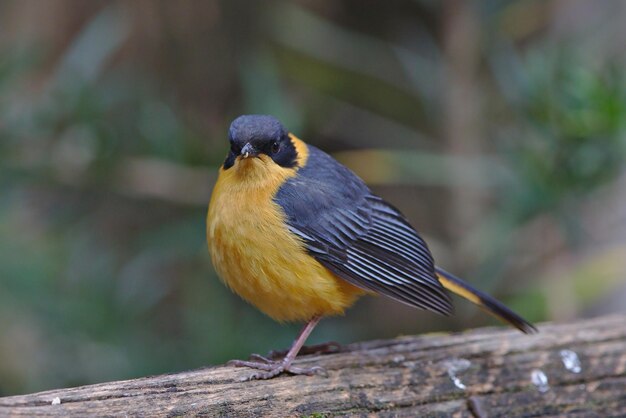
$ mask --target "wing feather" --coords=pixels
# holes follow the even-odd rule
[[[275,201],[284,209],[290,231],[302,239],[311,255],[327,268],[341,278],[359,287],[388,296],[408,305],[445,314],[451,313],[452,306],[448,295],[436,277],[433,258],[426,244],[400,212],[379,197],[373,194],[357,176],[326,154],[316,148],[309,146],[309,158],[305,167],[300,168],[296,177],[287,181],[276,194]]]

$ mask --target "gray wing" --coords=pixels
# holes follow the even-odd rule
[[[343,279],[359,287],[385,295],[408,305],[450,315],[452,308],[449,297],[435,275],[434,262],[427,245],[399,211],[379,197],[371,193],[365,184],[355,174],[315,147],[309,146],[309,156],[306,166],[299,169],[297,176],[287,181],[279,190],[274,199],[284,210],[290,230],[304,241],[310,254],[331,271]]]

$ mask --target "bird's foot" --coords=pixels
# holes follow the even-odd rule
[[[296,375],[313,375],[319,373],[324,373],[324,369],[320,366],[316,366],[305,368],[293,366],[286,358],[279,361],[273,360],[257,354],[253,354],[249,357],[254,361],[236,360],[232,360],[228,362],[228,365],[239,367],[247,367],[256,369],[260,371],[242,379],[242,381],[270,379],[284,372],[290,373]]]
[[[331,354],[339,352],[341,349],[341,345],[336,342],[333,341],[325,343],[316,345],[308,346],[303,346],[299,351],[298,355],[316,354]],[[288,350],[272,350],[267,354],[267,358],[273,359],[284,358],[288,352]],[[255,358],[264,357],[255,354],[250,356]]]

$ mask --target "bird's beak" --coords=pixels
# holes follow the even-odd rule
[[[240,156],[245,159],[250,157],[254,157],[258,156],[258,152],[251,143],[246,143],[242,149],[240,153]]]

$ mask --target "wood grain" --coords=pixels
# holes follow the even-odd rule
[[[509,329],[484,328],[459,334],[414,336],[348,345],[337,354],[300,356],[296,362],[301,366],[322,365],[328,376],[283,376],[267,381],[240,382],[250,370],[221,366],[173,374],[49,391],[33,394],[0,398],[0,416],[91,416],[114,417],[122,416],[155,417],[194,416],[220,417],[306,416],[310,417],[343,416],[521,417],[526,416],[570,416],[591,417],[626,416],[626,316],[609,316],[567,324],[547,324],[540,326],[540,334],[528,336]],[[561,350],[572,350],[580,361],[580,372],[564,366]],[[531,382],[532,371],[544,373],[548,381],[545,392]],[[52,405],[56,397],[60,403]]]

